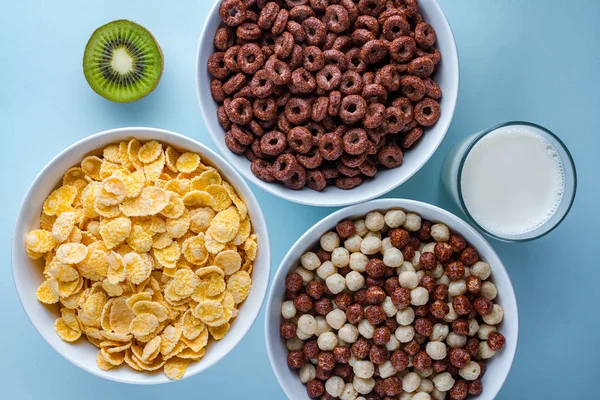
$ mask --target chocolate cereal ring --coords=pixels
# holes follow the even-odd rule
[[[225,135],[225,143],[228,149],[235,154],[240,155],[242,155],[246,150],[246,146],[244,146],[237,141],[231,132],[232,131],[228,131]]]
[[[296,89],[299,93],[307,94],[312,92],[316,86],[316,81],[314,76],[310,72],[305,69],[301,67],[293,71],[291,79]]]
[[[240,71],[240,70],[237,59],[239,50],[242,47],[238,45],[234,45],[225,51],[224,59],[226,67],[232,72],[235,73]]]
[[[385,10],[386,6],[386,0],[359,0],[358,4],[358,8],[361,13],[364,14],[375,17],[379,16],[379,14]]]
[[[318,143],[319,151],[325,160],[335,160],[339,158],[342,154],[344,150],[343,142],[341,137],[334,133],[326,133],[320,137]]]
[[[227,131],[230,129],[233,124],[230,120],[225,110],[225,106],[222,105],[218,107],[217,111],[217,115],[220,125],[225,129],[223,130]]]
[[[425,95],[425,86],[422,80],[415,76],[405,76],[401,82],[401,90],[402,94],[410,100],[416,102],[421,100]]]
[[[327,115],[329,104],[329,97],[318,97],[315,101],[312,106],[311,119],[316,122],[322,121]]]
[[[343,136],[343,148],[345,152],[351,155],[356,155],[364,153],[367,149],[369,140],[365,130],[361,128],[354,128],[347,131]]]
[[[340,110],[338,114],[342,121],[347,124],[352,124],[356,123],[362,119],[366,115],[367,104],[365,100],[360,96],[356,95],[350,95],[343,98],[341,104]]]
[[[264,54],[258,45],[254,43],[251,43],[241,46],[237,54],[237,63],[241,71],[247,74],[254,74],[261,69],[265,62]]]
[[[373,162],[368,159],[366,159],[358,168],[364,176],[370,177],[374,177],[377,173],[377,167]]]
[[[400,109],[402,113],[402,119],[405,125],[409,123],[409,122],[413,120],[413,106],[409,99],[403,97],[399,97],[392,103],[392,107],[396,107]]]
[[[259,39],[261,36],[262,32],[260,28],[256,23],[250,22],[245,22],[236,28],[237,37],[247,41],[251,41]]]
[[[355,0],[342,0],[338,3],[344,7],[345,7],[348,12],[351,22],[355,22],[359,15],[359,11],[357,5],[355,4]]]
[[[354,155],[346,153],[343,154],[340,159],[343,164],[348,167],[353,168],[357,168],[366,160],[367,156],[366,151],[365,153]],[[367,141],[367,145],[368,147],[368,143]]]
[[[303,65],[305,69],[309,71],[314,72],[321,70],[325,64],[325,60],[322,51],[318,47],[314,46],[307,46],[304,50],[304,60]]]
[[[369,103],[386,103],[387,99],[387,90],[382,85],[375,83],[371,83],[373,84],[368,84],[364,86],[362,93],[362,97]],[[364,75],[363,78],[364,81]]]
[[[297,165],[293,174],[290,178],[282,181],[285,186],[290,189],[295,190],[299,190],[303,188],[306,184],[307,180],[307,175],[306,170],[299,165]]]
[[[307,122],[310,118],[312,109],[309,102],[306,100],[298,97],[294,97],[289,99],[285,106],[284,113],[289,122],[294,125],[300,125]]]
[[[378,155],[378,159],[380,164],[387,168],[395,168],[401,165],[403,161],[403,153],[401,148],[397,146],[393,145],[388,145],[390,146],[385,146],[379,151]]]
[[[284,62],[273,56],[266,61],[265,65],[265,69],[269,74],[269,78],[277,85],[285,85],[290,81],[291,77],[291,72],[289,66]]]
[[[293,70],[303,66],[304,56],[304,50],[302,46],[295,44],[290,57],[289,61],[290,69],[292,69]]]
[[[416,15],[418,11],[418,7],[417,0],[396,0],[396,5],[402,12],[406,17],[412,17]]]
[[[353,177],[358,176],[361,174],[360,169],[356,168],[349,167],[342,163],[340,159],[336,164],[336,167],[342,176]]]
[[[285,0],[285,3],[289,9],[293,8],[293,7],[306,5],[308,2],[308,0]]]
[[[324,21],[328,30],[335,33],[341,33],[348,29],[351,23],[350,18],[348,11],[345,7],[335,4],[337,5],[331,5],[327,7],[324,18]]]
[[[320,123],[316,123],[312,121],[309,121],[309,122],[305,124],[305,128],[308,129],[311,134],[315,139],[326,132],[326,130],[324,126]]]
[[[286,30],[292,34],[296,43],[302,43],[304,42],[306,38],[306,34],[304,28],[303,28],[301,23],[292,20],[288,20],[286,27]]]
[[[430,58],[434,64],[435,65],[437,65],[441,60],[441,54],[439,50],[437,48],[433,47],[429,48],[430,49],[425,49],[419,46],[416,47],[415,54],[419,57],[421,57],[426,56]]]
[[[365,72],[362,77],[363,81],[364,86],[369,85],[375,83],[375,74],[371,71],[367,72]]]
[[[403,149],[408,149],[412,147],[421,137],[422,136],[424,131],[421,127],[415,127],[405,135],[403,139],[401,140],[400,145]]]
[[[300,5],[294,7],[290,9],[290,17],[292,20],[299,21],[301,22],[310,17],[314,17],[315,13],[313,9],[309,6],[305,5]]]
[[[381,68],[378,72],[380,77],[381,83],[387,90],[393,92],[397,91],[400,87],[401,81],[401,75],[395,65],[389,64]]]
[[[432,79],[428,77],[428,78],[424,79],[423,82],[425,86],[426,95],[436,100],[439,100],[442,96],[442,92],[438,84]]]
[[[279,155],[271,167],[271,171],[273,175],[276,179],[281,181],[285,180],[290,179],[295,172],[298,165],[295,157],[291,154],[288,153]]]
[[[229,48],[234,45],[235,35],[233,29],[227,26],[222,26],[217,29],[214,38],[214,45],[217,50],[224,52]]]
[[[329,92],[329,100],[328,115],[331,116],[337,116],[339,113],[342,97],[340,92],[336,90]],[[326,120],[322,121],[325,123]]]
[[[344,53],[348,51],[352,45],[352,42],[349,36],[345,35],[337,37],[336,37],[331,48],[331,50],[333,50],[340,51]]]
[[[257,158],[251,162],[250,168],[254,175],[259,179],[265,182],[273,182],[276,180],[273,174],[271,169],[271,165],[268,161],[261,159]]]
[[[221,19],[226,25],[231,26],[237,26],[241,24],[244,20],[247,12],[247,7],[245,3],[241,0],[224,0],[221,4],[219,10],[219,15]]]
[[[364,120],[363,119],[363,124],[365,128],[372,129],[379,127],[383,123],[384,117],[384,113],[386,108],[384,104],[378,103],[371,103],[367,108]]]
[[[428,23],[424,22],[418,22],[415,28],[415,40],[420,46],[425,47],[430,47],[434,45],[437,38],[436,33],[432,26]]]
[[[263,136],[264,135],[264,131],[262,127],[259,125],[257,121],[253,120],[252,120],[249,125],[249,127],[252,132],[255,136],[259,138]]]
[[[288,10],[284,9],[280,9],[275,20],[271,29],[271,33],[274,35],[279,35],[286,29],[289,16],[289,14]]]
[[[214,100],[218,103],[219,103],[223,102],[226,97],[226,95],[223,89],[223,85],[221,80],[217,79],[212,79],[211,82],[211,94]]]
[[[272,130],[264,134],[260,141],[260,150],[265,154],[272,156],[277,156],[281,154],[287,146],[286,136],[281,132],[276,130]]]
[[[313,10],[314,10],[318,12],[324,12],[329,4],[329,0],[310,0],[310,4]]]
[[[430,98],[425,98],[417,104],[414,108],[414,117],[417,122],[421,125],[427,127],[434,125],[439,119],[441,111],[439,103],[435,100]]]
[[[244,146],[248,146],[251,145],[254,140],[254,135],[250,132],[236,124],[234,124],[231,129],[230,131],[232,135],[240,144]]]
[[[340,91],[344,96],[360,94],[363,86],[362,79],[359,73],[352,70],[350,70],[343,73],[340,84]]]
[[[264,30],[268,30],[272,28],[274,22],[280,9],[280,5],[275,2],[271,1],[265,5],[262,9],[258,18],[257,23],[260,28]]]
[[[302,22],[302,26],[306,35],[305,39],[308,45],[318,45],[323,43],[326,39],[327,29],[325,25],[322,21],[315,17],[310,17]]]
[[[408,36],[410,31],[410,25],[405,18],[400,15],[395,15],[386,19],[383,25],[383,34],[386,39],[392,41],[400,37],[404,36]]]
[[[411,60],[414,56],[416,49],[416,43],[414,39],[408,36],[402,36],[397,38],[392,41],[389,47],[389,53],[392,60],[398,63],[405,63]]]
[[[348,69],[348,59],[344,53],[338,50],[332,49],[324,50],[323,54],[325,61],[325,65],[335,65],[340,71],[344,71]]]
[[[253,101],[253,108],[254,116],[261,120],[265,121],[269,121],[277,118],[277,106],[275,100],[269,97],[267,98],[260,98]]]
[[[241,72],[231,77],[224,83],[223,83],[222,87],[224,91],[228,96],[236,92],[246,85],[246,75]]]
[[[208,60],[208,70],[210,74],[214,77],[218,79],[224,79],[229,76],[230,72],[226,67],[225,58],[225,52],[216,52],[210,56]]]
[[[307,177],[306,186],[316,191],[320,191],[324,190],[327,184],[325,177],[322,171],[318,170],[311,170],[307,172]]]
[[[323,158],[318,149],[314,147],[306,154],[300,154],[296,155],[296,159],[301,166],[307,169],[314,169],[319,167],[323,163]]]
[[[274,50],[273,48],[275,54],[279,59],[283,59],[288,58],[291,54],[295,43],[293,35],[289,32],[283,32],[275,41]]]
[[[409,63],[408,68],[408,73],[423,79],[429,76],[433,73],[435,67],[433,61],[429,57],[425,56],[416,58]]]
[[[382,61],[387,57],[389,50],[388,45],[383,40],[379,40],[371,40],[364,44],[361,50],[360,55],[361,59],[367,64],[374,64],[378,63]]]
[[[264,154],[260,148],[260,139],[258,138],[252,142],[250,148],[252,152],[256,157],[261,159],[265,159],[269,158],[269,156]]]
[[[246,85],[247,86],[242,86],[233,96],[233,98],[244,97],[250,100],[250,99],[254,99],[256,96],[253,95],[250,87]]]
[[[367,69],[367,65],[360,57],[360,48],[353,48],[347,53],[348,65],[348,69],[356,72],[360,74],[364,73]]]
[[[255,73],[249,86],[253,95],[259,98],[265,98],[273,94],[275,86],[273,82],[270,78],[271,75],[264,69],[258,71]]]
[[[287,141],[290,148],[294,151],[301,154],[305,154],[309,152],[313,145],[313,137],[310,131],[304,127],[297,126],[293,128],[288,132],[287,137]]]
[[[405,124],[403,119],[403,115],[401,109],[396,107],[387,107],[384,113],[384,119],[382,125],[381,125],[386,132],[394,134],[399,133],[403,128]]]
[[[362,183],[362,179],[359,175],[355,177],[340,177],[336,178],[335,182],[335,186],[341,189],[345,190],[349,190],[361,184]]]
[[[351,39],[354,46],[358,48],[362,48],[368,41],[376,40],[376,36],[370,31],[366,29],[355,29],[351,34]]]
[[[252,110],[252,106],[250,102],[245,98],[234,98],[229,104],[225,106],[225,110],[231,122],[241,125],[245,125],[249,124],[252,119],[253,114]]]
[[[293,126],[292,125],[287,118],[284,113],[281,113],[277,119],[277,128],[282,132],[286,134],[291,130]]]

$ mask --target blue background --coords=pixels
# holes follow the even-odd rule
[[[11,234],[21,199],[34,176],[54,155],[72,143],[97,131],[124,126],[151,126],[177,131],[215,148],[205,128],[196,101],[194,81],[196,44],[212,1],[125,0],[69,1],[3,1],[0,16],[0,137],[3,141],[0,163],[2,173],[0,207],[0,319],[0,378],[3,398],[28,399],[88,398],[117,399],[281,398],[285,398],[269,366],[263,336],[263,313],[238,347],[209,371],[184,381],[157,387],[137,387],[104,381],[73,366],[50,348],[36,332],[21,308],[12,281],[10,262]],[[510,244],[491,241],[509,270],[517,295],[520,312],[520,341],[514,365],[499,398],[597,398],[600,371],[598,286],[599,164],[600,133],[597,128],[600,102],[600,2],[593,0],[440,0],[454,31],[460,55],[461,81],[458,104],[452,126],[438,151],[421,171],[401,187],[386,196],[423,200],[457,212],[439,185],[439,172],[445,152],[462,137],[506,120],[529,120],[542,124],[559,135],[571,149],[579,172],[579,189],[573,210],[560,227],[548,236],[532,243]],[[151,29],[165,53],[164,78],[154,93],[141,101],[125,105],[111,103],[94,94],[84,79],[81,66],[83,49],[93,29],[109,21],[127,17]],[[274,272],[286,251],[308,227],[334,210],[290,204],[253,187],[269,222]]]

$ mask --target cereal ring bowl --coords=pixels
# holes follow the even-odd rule
[[[271,35],[288,18],[284,9],[273,3],[247,13],[247,21],[239,25],[245,4],[261,4],[253,1],[221,0],[214,2],[200,37],[197,51],[196,84],[199,106],[210,135],[224,157],[247,179],[272,194],[290,201],[314,206],[340,206],[360,203],[385,194],[408,180],[429,160],[445,136],[454,114],[459,84],[458,53],[450,25],[436,0],[419,0],[419,22],[424,20],[423,29],[416,29],[415,16],[411,17],[411,30],[392,40],[398,29],[401,33],[408,23],[398,15],[388,18],[398,24],[380,22],[372,15],[361,15],[363,27],[380,32],[379,38],[360,27],[346,28],[331,21],[348,16],[341,6],[356,7],[356,1],[330,5],[332,13],[311,2],[288,2],[286,7],[303,3],[290,13],[287,31]],[[329,34],[338,31],[340,51],[335,48],[324,56],[326,45],[303,41],[302,26],[306,32],[319,31],[327,15]],[[391,64],[383,65],[380,56],[387,56],[387,46],[393,42],[396,50],[404,48],[403,41],[415,44],[409,34],[425,47],[417,47],[413,62],[384,59]],[[358,53],[370,66],[359,73],[344,66],[347,59],[352,60]],[[232,25],[228,30],[243,38],[241,47],[229,42],[223,20]],[[293,47],[302,56],[296,55],[300,67],[283,65],[281,60],[291,60],[295,55],[286,52]],[[361,51],[361,37],[371,41],[363,47],[371,50],[372,60]],[[316,60],[326,58],[327,65],[318,70],[319,66],[310,65],[313,56]],[[286,86],[293,83],[302,94],[291,95]],[[356,84],[362,85],[365,81],[363,92],[347,89]],[[349,44],[350,31],[343,29],[355,29],[353,37],[358,43]],[[422,80],[414,75],[429,76],[434,68],[432,76]],[[369,83],[373,76],[377,72],[374,84]],[[425,42],[433,37],[434,45]],[[393,14],[389,9],[381,13]],[[257,61],[264,57],[264,65]],[[266,43],[272,50],[264,49]]]
[[[158,384],[195,375],[209,368],[230,352],[242,339],[256,319],[266,294],[270,268],[269,238],[263,213],[251,190],[238,173],[218,155],[193,139],[162,129],[132,127],[109,130],[85,138],[61,152],[36,177],[24,197],[14,230],[12,246],[12,262],[14,282],[24,310],[39,333],[57,352],[77,366],[102,378],[130,384]],[[108,211],[98,205],[105,188],[118,194],[119,179],[128,183],[125,190],[139,190],[119,204],[120,216],[106,218],[98,222],[77,204],[86,204],[85,188],[97,181],[103,189],[94,191],[93,209]],[[198,171],[207,172],[204,185],[210,183],[203,195],[183,200],[185,192],[163,189],[167,183],[190,178]],[[209,229],[223,219],[220,215],[237,218],[239,226],[235,238],[221,246],[216,240],[217,232],[210,243],[220,252],[208,254]],[[56,195],[45,201],[58,187],[72,189],[78,184],[75,178],[83,179],[79,197],[70,198],[69,205],[63,204],[64,197]],[[77,300],[69,303],[61,292],[78,279],[83,282],[73,292]],[[217,208],[216,197],[225,202],[222,211],[208,207],[190,207],[207,198]],[[169,203],[156,214],[161,197],[144,195],[169,192]],[[106,167],[100,169],[102,184],[89,176],[95,176],[94,163],[101,158]],[[111,172],[109,158],[132,171]],[[103,255],[99,264],[92,260],[92,248],[113,250],[94,254]],[[121,221],[132,233],[120,237],[115,225]],[[73,226],[68,225],[68,217],[77,216],[79,211],[86,215]],[[135,174],[142,179],[156,179],[152,185],[149,181],[135,189]],[[208,215],[211,219],[202,230],[198,214]],[[153,210],[150,217],[137,217],[141,210]],[[69,227],[64,237],[60,225],[63,218]],[[135,366],[144,365],[149,372],[134,371]],[[123,153],[118,151],[120,143],[130,144]],[[193,294],[182,292],[190,283],[194,289]],[[73,211],[56,211],[59,203]],[[149,237],[152,248],[143,242],[141,237]],[[75,250],[87,248],[81,258]],[[44,267],[45,258],[51,258],[53,262]],[[138,154],[134,166],[130,154]],[[166,250],[178,252],[173,259]],[[32,242],[36,249],[46,254],[32,252]],[[103,349],[101,354],[91,341]],[[71,168],[82,163],[82,169]],[[187,229],[181,230],[181,220]],[[105,318],[97,319],[101,311]]]
[[[294,400],[304,399],[328,392],[329,396],[366,397],[372,391],[383,397],[381,391],[394,398],[405,391],[420,399],[450,398],[450,389],[460,399],[459,392],[480,392],[478,399],[493,399],[500,390],[509,372],[516,352],[518,336],[518,309],[513,287],[504,266],[491,246],[476,230],[456,216],[438,207],[417,201],[400,199],[380,199],[342,209],[321,220],[300,237],[283,259],[272,282],[266,305],[265,340],[272,368],[287,397]],[[435,253],[437,257],[454,257],[463,260],[469,275],[465,280],[457,280],[458,262],[447,262],[445,270],[441,265],[425,267]],[[474,296],[473,315],[464,306],[475,292],[480,293]],[[423,237],[416,251],[411,243],[417,234]],[[455,369],[451,376],[447,363],[449,359]],[[443,244],[433,252],[433,241]],[[452,307],[439,314],[447,302]],[[488,312],[481,307],[482,303],[490,306]],[[378,244],[383,250],[383,258],[377,250]],[[383,241],[373,230],[382,234]],[[495,304],[487,303],[488,296]]]

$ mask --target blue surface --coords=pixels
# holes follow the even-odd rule
[[[0,16],[0,136],[5,144],[0,159],[3,180],[0,217],[0,253],[4,262],[0,272],[0,333],[2,398],[29,399],[116,399],[284,398],[269,365],[263,339],[263,314],[237,348],[210,371],[182,382],[156,387],[136,387],[104,381],[75,367],[53,351],[36,332],[19,305],[10,270],[10,239],[21,198],[35,175],[57,152],[91,133],[123,126],[151,126],[173,130],[194,138],[214,148],[199,113],[195,95],[194,78],[196,44],[209,7],[209,1],[105,0],[97,2],[21,0],[4,2]],[[529,120],[542,124],[559,135],[571,149],[579,171],[579,191],[571,214],[556,231],[538,241],[522,244],[492,242],[511,274],[520,307],[520,341],[513,369],[499,398],[597,398],[597,381],[600,376],[597,266],[600,190],[598,185],[600,136],[597,126],[600,86],[600,2],[593,0],[440,0],[456,35],[461,61],[461,86],[454,122],[439,150],[419,173],[387,197],[404,197],[426,201],[457,212],[439,185],[439,171],[445,153],[459,138],[506,120]],[[112,19],[129,18],[148,27],[160,42],[166,58],[163,79],[154,94],[128,106],[111,103],[91,92],[81,71],[82,53],[92,30]],[[269,222],[273,253],[273,273],[288,248],[309,226],[332,211],[287,203],[253,187]]]

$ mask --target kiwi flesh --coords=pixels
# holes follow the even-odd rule
[[[100,27],[94,31],[86,46],[83,61],[83,68],[86,79],[93,90],[100,95],[111,101],[122,103],[138,100],[152,92],[158,84],[162,75],[163,67],[163,54],[153,35],[144,27],[128,20],[116,20]]]

